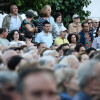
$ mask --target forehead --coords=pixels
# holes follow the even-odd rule
[[[46,6],[47,11],[48,10],[51,10],[51,7],[50,6]]]
[[[50,26],[50,24],[46,24],[43,26]]]
[[[70,36],[73,37],[77,37],[74,35]]]
[[[18,7],[16,5],[12,5],[11,9],[12,8],[13,9]]]

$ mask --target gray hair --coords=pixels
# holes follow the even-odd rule
[[[81,64],[78,69],[78,78],[79,86],[82,90],[88,83],[88,81],[90,78],[94,78],[95,76],[94,70],[95,64],[99,63],[99,61],[94,60],[90,60],[88,61],[87,61]]]
[[[51,7],[50,5],[45,5],[44,8],[48,7],[52,8]]]
[[[27,18],[31,18],[34,17],[34,11],[31,9],[26,12],[26,16]]]
[[[16,83],[18,79],[18,74],[15,72],[10,71],[6,71],[2,70],[1,72],[0,70],[0,88],[1,88],[3,84],[7,84],[13,82],[15,82]]]

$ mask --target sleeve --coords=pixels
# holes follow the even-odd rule
[[[77,42],[77,43],[81,43],[80,40],[80,34],[77,34],[77,39],[78,37]]]
[[[2,27],[6,27],[7,23],[7,17],[4,17],[2,24]]]
[[[35,42],[40,43],[41,42],[41,38],[40,34],[37,34],[36,39],[35,37]]]
[[[58,39],[55,39],[54,44],[56,45],[60,45]]]
[[[92,46],[93,48],[97,49],[97,42],[96,37],[93,41]]]

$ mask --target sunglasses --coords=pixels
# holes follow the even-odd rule
[[[88,22],[88,24],[92,24],[92,22]]]

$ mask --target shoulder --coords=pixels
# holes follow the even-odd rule
[[[70,23],[69,26],[73,26],[74,24],[75,23]]]

